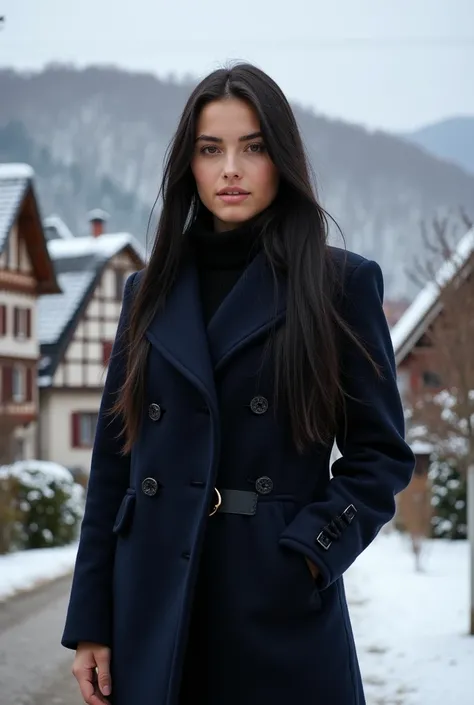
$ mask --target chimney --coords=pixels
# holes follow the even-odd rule
[[[95,209],[89,212],[88,216],[91,229],[91,235],[94,237],[100,237],[105,231],[106,223],[110,217],[108,213],[103,210],[99,209]]]

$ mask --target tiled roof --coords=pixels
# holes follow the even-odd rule
[[[75,325],[75,319],[101,271],[110,259],[128,246],[144,263],[145,259],[145,250],[134,237],[126,232],[117,234],[104,234],[99,237],[89,236],[85,237],[59,238],[48,241],[48,250],[54,264],[59,284],[62,290],[62,294],[46,296],[39,299],[38,320],[38,332],[44,364],[39,366],[39,373],[42,386],[50,384],[63,345]]]
[[[58,282],[63,293],[54,295],[43,296],[38,299],[38,321],[39,341],[41,345],[51,345],[57,343],[63,331],[81,304],[96,275],[96,269],[87,271],[67,272],[57,275]]]
[[[0,252],[2,251],[25,193],[34,175],[33,170],[28,165],[22,164],[0,164]]]

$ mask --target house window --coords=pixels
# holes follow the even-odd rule
[[[6,305],[2,304],[0,306],[0,336],[5,336],[7,332],[7,309]]]
[[[422,375],[423,386],[426,388],[431,388],[438,389],[442,386],[442,382],[440,376],[434,372],[430,371],[424,371]]]
[[[14,366],[12,376],[12,398],[14,402],[20,403],[25,401],[26,397],[26,387],[25,372],[24,368],[18,366]]]
[[[112,353],[113,343],[112,341],[103,341],[102,344],[102,353],[103,363],[104,367],[108,366],[111,354]]]
[[[14,334],[15,338],[20,339],[29,339],[31,336],[31,309],[26,308],[14,307]]]
[[[125,272],[122,270],[115,270],[115,297],[117,301],[122,301],[125,283]]]
[[[93,445],[98,418],[98,414],[95,412],[77,412],[72,414],[72,446],[75,448],[91,448]]]

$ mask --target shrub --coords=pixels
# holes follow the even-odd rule
[[[15,484],[13,531],[12,547],[25,549],[51,547],[66,545],[76,538],[83,511],[84,497],[84,489],[74,481],[72,474],[64,467],[55,463],[35,460],[19,461],[11,465],[0,468],[0,479]]]
[[[434,538],[463,539],[467,538],[467,486],[466,479],[459,473],[453,460],[449,459],[438,458],[431,461],[429,475],[432,481],[432,504],[434,508],[434,514],[432,520],[432,534]]]

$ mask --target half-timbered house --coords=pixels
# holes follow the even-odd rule
[[[59,219],[47,219],[48,248],[56,269],[58,279],[63,293],[41,299],[39,311],[39,335],[41,346],[39,377],[41,412],[39,442],[41,458],[56,461],[73,470],[88,472],[97,417],[107,365],[116,331],[121,306],[124,284],[128,275],[144,266],[144,252],[137,240],[129,233],[105,234],[94,216],[91,221],[93,235],[85,237],[69,237],[68,230]]]
[[[36,369],[40,351],[37,333],[37,303],[39,295],[46,301],[49,295],[59,295],[60,291],[47,247],[34,188],[34,172],[27,164],[1,164],[0,169],[0,464],[16,460],[33,458],[36,453],[36,432],[35,425],[38,415],[38,398]]]

